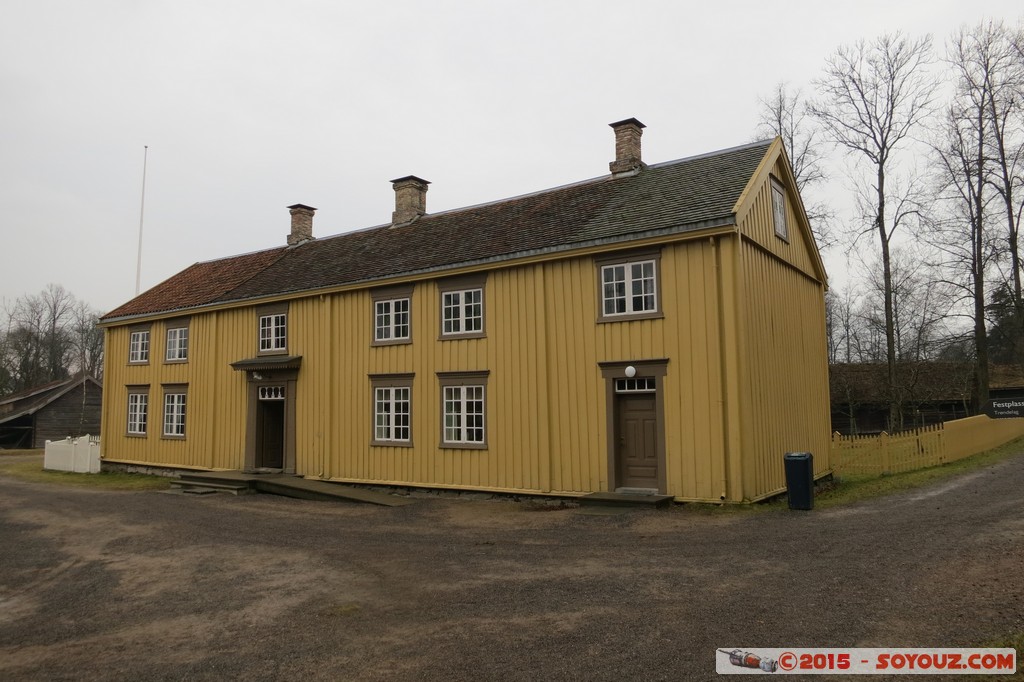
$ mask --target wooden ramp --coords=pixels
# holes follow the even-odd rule
[[[331,482],[312,480],[285,474],[252,474],[239,471],[220,472],[195,472],[183,473],[172,485],[187,493],[200,494],[214,492],[228,492],[234,494],[261,492],[309,500],[356,502],[395,507],[412,504],[414,500]]]

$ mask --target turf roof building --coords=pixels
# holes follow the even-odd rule
[[[682,501],[751,501],[784,490],[783,453],[813,451],[816,476],[829,471],[829,397],[824,315],[825,273],[780,139],[649,166],[641,162],[641,122],[630,119],[613,124],[616,154],[609,175],[516,198],[434,214],[426,213],[427,182],[412,175],[393,181],[397,200],[390,224],[320,239],[312,237],[313,207],[294,204],[287,246],[194,265],[105,315],[107,371],[102,450],[105,462],[205,470],[279,470],[311,478],[347,482],[568,495],[628,488],[662,492]]]

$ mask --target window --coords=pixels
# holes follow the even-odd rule
[[[127,434],[131,436],[145,436],[147,432],[148,400],[148,387],[129,387],[128,400]]]
[[[186,390],[180,386],[171,388],[165,388],[164,401],[163,436],[171,438],[184,438],[185,434],[186,404]]]
[[[442,392],[442,447],[473,448],[487,448],[486,417],[486,392],[487,372],[473,372],[471,373],[438,373]]]
[[[441,338],[480,338],[485,336],[484,315],[484,286],[486,279],[486,272],[479,275],[454,278],[438,283],[441,294]]]
[[[280,352],[288,350],[288,312],[276,312],[259,316],[259,349],[261,353]]]
[[[179,362],[186,361],[188,357],[189,328],[185,326],[168,328],[166,334],[166,349],[165,360],[169,362]]]
[[[660,252],[648,250],[640,253],[623,254],[598,260],[599,314],[599,322],[618,321],[624,319],[644,319],[662,317],[659,289],[659,276]]]
[[[444,442],[449,444],[484,443],[484,386],[449,386],[444,388]]]
[[[382,300],[375,302],[375,338],[376,342],[401,341],[409,340],[410,335],[410,299],[406,298]]]
[[[375,441],[410,441],[411,390],[406,387],[386,387],[375,389]]]
[[[373,397],[373,428],[372,445],[412,447],[412,385],[414,374],[370,375]]]
[[[788,241],[788,229],[784,188],[779,184],[773,181],[771,185],[772,195],[772,204],[773,218],[775,234],[782,239]]]
[[[129,352],[129,363],[148,363],[149,359],[149,353],[150,331],[149,329],[132,331],[130,335]]]
[[[411,304],[414,285],[407,284],[385,287],[371,290],[374,317],[373,324],[374,331],[371,345],[376,346],[406,344],[410,343],[412,334],[411,313]]]
[[[448,292],[443,293],[443,334],[450,335],[479,332],[483,330],[482,289],[472,289]]]

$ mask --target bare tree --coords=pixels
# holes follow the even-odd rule
[[[15,358],[12,347],[12,341],[13,321],[10,307],[5,299],[0,306],[0,396],[6,395],[14,391],[15,379],[13,366]]]
[[[104,343],[103,332],[97,325],[101,313],[85,302],[78,300],[72,311],[72,318],[69,327],[75,359],[73,365],[73,371],[78,374],[83,374],[102,380]]]
[[[74,373],[84,372],[98,378],[102,370],[102,333],[94,327],[99,314],[90,307],[76,300],[74,296],[60,285],[51,284],[39,294],[22,296],[10,306],[5,306],[0,327],[0,394],[7,394],[52,381],[66,379]]]
[[[1010,29],[1002,21],[978,24],[971,32],[961,32],[956,38],[954,58],[962,71],[970,71],[975,79],[981,79],[979,93],[984,95],[984,106],[989,128],[986,138],[986,151],[994,168],[988,181],[999,197],[1004,218],[1009,266],[1008,279],[1018,336],[1024,337],[1024,296],[1022,292],[1022,266],[1020,246],[1020,225],[1024,204],[1024,27]],[[1016,361],[1024,365],[1024,355],[1018,355]]]
[[[914,39],[898,33],[847,47],[841,47],[827,60],[824,77],[815,82],[821,96],[809,109],[835,143],[852,155],[870,164],[873,216],[866,229],[877,234],[882,261],[884,326],[891,422],[898,418],[898,397],[896,393],[896,335],[894,323],[891,259],[891,241],[902,219],[914,214],[908,202],[904,201],[903,212],[887,213],[891,192],[887,184],[896,153],[918,125],[932,113],[933,87],[925,72],[931,58],[931,37]]]
[[[820,127],[807,113],[807,103],[800,89],[790,90],[786,82],[779,82],[768,97],[759,97],[760,117],[756,134],[759,138],[780,136],[790,159],[798,190],[805,203],[805,208],[811,228],[819,247],[826,250],[837,242],[832,233],[834,214],[829,205],[821,201],[812,201],[809,196],[815,187],[827,179],[824,169],[824,144]]]
[[[975,378],[972,402],[974,411],[980,411],[988,401],[990,352],[987,324],[987,282],[1001,250],[993,232],[1000,211],[1006,219],[1006,241],[1013,271],[1019,268],[1015,190],[1020,182],[1021,150],[1013,152],[1011,134],[1020,111],[1019,101],[1024,75],[1018,62],[1011,33],[1001,23],[989,22],[955,33],[949,44],[947,60],[955,75],[955,95],[946,112],[941,139],[933,145],[945,215],[933,221],[933,241],[943,253],[951,279],[969,301],[973,328]],[[1018,310],[1020,273],[1011,273],[1010,286],[1014,307]],[[1016,322],[1021,316],[1013,315],[1009,319]]]

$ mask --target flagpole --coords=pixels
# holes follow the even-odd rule
[[[140,293],[141,283],[141,268],[142,246],[145,200],[146,176],[148,157],[148,144],[144,148],[144,163],[143,167],[141,196],[137,260],[137,267],[135,293],[136,297]]]

